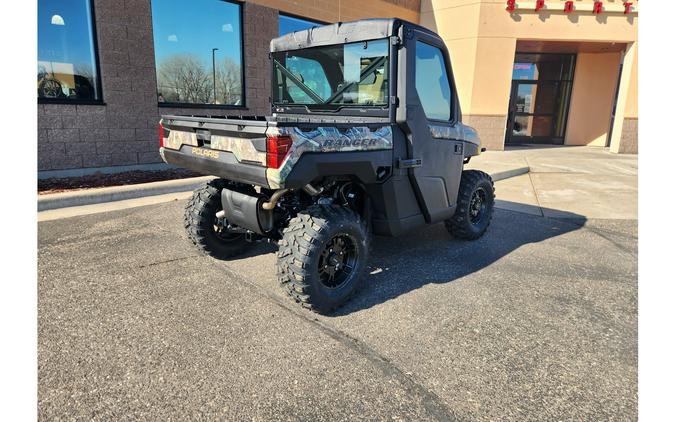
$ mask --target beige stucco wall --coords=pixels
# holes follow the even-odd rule
[[[419,23],[419,0],[317,0],[309,1],[287,0],[244,0],[287,13],[326,22],[348,21],[376,17],[384,18],[391,17],[398,17],[415,23]]]
[[[438,33],[448,46],[453,64],[453,69],[463,113],[469,122],[475,122],[482,140],[491,149],[502,149],[510,92],[513,60],[518,40],[534,40],[633,43],[637,40],[637,14],[623,15],[623,0],[604,0],[606,13],[599,16],[591,14],[593,0],[575,0],[576,11],[570,15],[563,12],[564,0],[546,0],[546,10],[534,13],[534,1],[516,1],[520,9],[513,13],[505,11],[506,2],[501,0],[422,0],[420,11],[420,23]],[[624,71],[627,86],[621,110],[617,110],[617,115],[637,117],[637,66],[631,63]],[[582,131],[574,134],[574,142],[580,142],[585,137],[595,144],[602,142],[598,137],[590,139],[593,130],[588,129],[585,136]],[[621,124],[613,130],[618,143],[621,138]],[[576,120],[590,120],[594,117],[576,113]],[[595,125],[576,122],[582,127]],[[614,99],[611,93],[607,98],[610,102]],[[638,0],[633,10],[638,10]],[[580,96],[586,95],[575,89]]]
[[[636,42],[628,45],[623,58],[623,68],[619,90],[617,98],[617,110],[612,133],[612,138],[610,144],[610,151],[616,153],[638,153],[638,147],[637,86],[637,70],[638,64],[637,60],[638,48],[638,43]]]
[[[634,48],[628,88],[624,117],[627,118],[638,119],[638,43],[635,43],[632,47]]]
[[[569,145],[580,145],[605,146],[610,126],[611,111],[615,97],[621,53],[604,53],[598,54],[578,53],[568,118],[567,133],[565,143]]]

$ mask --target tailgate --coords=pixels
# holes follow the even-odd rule
[[[267,187],[266,166],[266,140],[265,133],[269,124],[264,118],[256,117],[248,119],[171,116],[162,116],[161,122],[163,147],[159,150],[165,162],[181,167],[239,182]]]

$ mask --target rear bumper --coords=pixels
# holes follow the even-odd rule
[[[165,162],[179,167],[188,169],[208,175],[213,175],[228,180],[265,187],[269,187],[266,175],[266,168],[262,166],[244,163],[239,162],[232,152],[210,150],[187,145],[183,145],[180,150],[176,150],[165,148],[160,148],[160,155]]]

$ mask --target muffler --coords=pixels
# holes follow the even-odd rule
[[[224,188],[221,192],[221,200],[224,212],[224,216],[229,223],[262,235],[264,235],[273,229],[273,211],[263,209],[262,205],[267,201],[263,195],[255,196]]]

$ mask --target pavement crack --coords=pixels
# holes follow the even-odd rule
[[[535,185],[533,180],[532,179],[531,172],[528,172],[528,179],[529,179],[532,190],[535,200],[536,201],[540,216],[544,216],[540,200],[539,199]],[[528,165],[529,167],[529,162]]]
[[[630,240],[638,240],[637,236],[631,236],[631,235],[614,231],[586,225],[586,221],[580,222],[578,220],[570,219],[564,219],[552,217],[550,218],[562,223],[566,223],[575,226],[579,230],[586,230],[607,241],[621,251],[627,253],[633,257],[637,256],[636,252],[628,247],[625,246],[609,236],[612,235]]]
[[[412,376],[405,373],[387,358],[383,356],[366,343],[337,328],[333,327],[318,319],[316,315],[304,309],[298,309],[260,286],[250,281],[245,276],[230,268],[226,263],[220,262],[221,266],[228,272],[232,279],[238,281],[247,286],[272,302],[286,312],[303,320],[318,328],[321,332],[351,350],[362,356],[377,368],[385,375],[394,378],[399,381],[408,392],[422,398],[422,402],[425,408],[435,420],[448,421],[455,421],[460,420],[456,413],[449,409],[440,397],[435,393],[427,388]]]
[[[192,258],[198,258],[202,256],[200,255],[188,255],[190,256],[179,257],[171,259],[160,261],[154,262],[147,264],[141,265],[136,268],[140,269],[169,263],[171,263]]]
[[[604,239],[623,252],[628,253],[630,256],[635,257],[637,256],[637,253],[613,239],[606,234],[602,232],[602,230],[595,228],[587,227],[583,228],[598,236]]]

